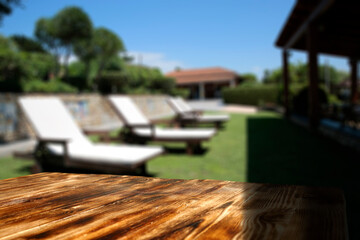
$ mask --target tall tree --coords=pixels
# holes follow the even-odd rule
[[[65,58],[64,62],[65,68],[65,76],[67,76],[68,70],[68,65],[69,57],[71,56],[75,42],[91,38],[93,26],[91,21],[87,14],[80,8],[76,7],[67,7],[62,10],[56,14],[52,20],[54,29],[55,36],[60,40],[62,44],[65,48]]]
[[[252,73],[244,73],[243,75],[242,73],[240,77],[243,79],[244,79],[244,83],[256,83],[258,80],[256,75]]]
[[[109,30],[103,27],[99,28],[95,29],[93,39],[94,48],[96,56],[97,56],[98,68],[96,79],[100,78],[105,66],[109,60],[113,57],[117,56],[121,52],[126,50],[122,41],[116,34]]]
[[[95,46],[93,42],[93,38],[89,38],[91,39],[77,41],[74,45],[74,52],[78,59],[82,61],[85,67],[85,74],[87,85],[90,86],[90,71],[91,61],[95,59],[96,55],[95,48]]]
[[[36,38],[42,45],[46,50],[53,54],[56,63],[54,71],[55,76],[57,76],[59,72],[60,49],[62,45],[61,40],[56,37],[55,32],[53,25],[52,19],[44,18],[40,18],[36,23],[35,30],[34,34]]]

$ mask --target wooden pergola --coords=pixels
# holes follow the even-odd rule
[[[351,100],[353,104],[358,100],[357,87],[357,64],[360,57],[360,1],[346,0],[298,0],[293,9],[276,41],[276,46],[282,48],[283,75],[284,87],[284,100],[285,114],[289,116],[289,87],[288,62],[289,50],[294,50],[307,51],[308,55],[309,95],[309,126],[315,128],[318,126],[320,118],[320,105],[318,99],[318,54],[326,54],[344,57],[349,59],[351,70]]]

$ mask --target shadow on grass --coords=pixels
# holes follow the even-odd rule
[[[181,148],[169,146],[164,146],[164,149],[167,154],[187,154],[186,148]],[[208,148],[205,147],[195,148],[193,154],[196,155],[203,155],[207,153],[208,152]]]
[[[19,168],[18,171],[20,173],[29,173],[34,174],[42,172],[57,172],[64,173],[85,174],[105,174],[124,175],[137,176],[152,177],[156,177],[156,175],[152,173],[149,173],[149,171],[143,172],[139,169],[129,170],[128,171],[124,169],[124,171],[118,172],[117,173],[107,172],[89,169],[79,168],[69,168],[61,166],[53,166],[45,165],[47,166],[42,166],[41,170],[38,165],[36,164],[30,166]]]
[[[36,172],[35,167],[34,165],[25,165],[27,166],[22,166],[16,169],[15,170],[16,173],[22,175],[26,175],[31,173],[31,174]]]
[[[313,186],[324,186],[341,188],[344,192],[346,203],[350,237],[353,239],[360,239],[360,230],[357,224],[357,220],[360,213],[360,165],[359,154],[332,141],[316,134],[312,134],[303,128],[294,125],[281,118],[255,117],[250,117],[247,121],[247,132],[248,156],[247,177],[249,182],[256,182],[278,184],[289,184]]]

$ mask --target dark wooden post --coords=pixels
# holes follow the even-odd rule
[[[289,54],[287,50],[284,50],[283,53],[282,57],[283,59],[283,70],[284,96],[284,103],[285,113],[285,117],[289,117],[289,82],[288,65],[288,56]]]
[[[308,63],[309,71],[308,69],[309,77],[309,124],[310,128],[315,129],[319,126],[320,111],[320,107],[318,95],[318,59],[317,46],[318,38],[316,24],[310,24],[307,30],[307,39],[308,59]]]
[[[357,59],[353,58],[351,60],[350,58],[351,74],[351,103],[354,104],[357,102],[358,96],[358,88],[357,84],[358,72]]]

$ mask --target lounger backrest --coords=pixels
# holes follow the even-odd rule
[[[178,114],[182,114],[183,112],[182,107],[179,103],[177,98],[168,98],[167,100],[168,102],[176,113]]]
[[[60,139],[68,139],[72,143],[81,143],[90,144],[89,140],[83,135],[76,123],[67,109],[60,99],[53,97],[22,97],[18,100],[20,105],[31,124],[36,133],[37,137],[41,138]]]
[[[184,99],[180,97],[177,97],[177,100],[178,104],[181,108],[184,113],[186,112],[190,112],[194,110],[188,105],[190,104],[186,103]]]
[[[138,125],[138,124],[143,125],[149,125],[151,124],[141,111],[129,97],[125,96],[110,95],[108,98],[110,102],[121,117],[125,120],[125,124],[129,126]]]

